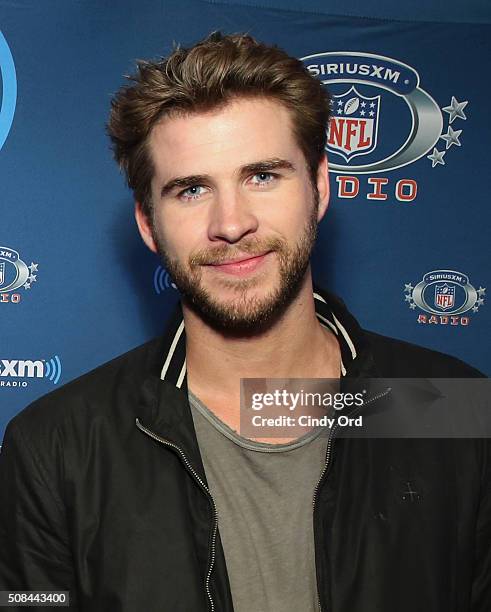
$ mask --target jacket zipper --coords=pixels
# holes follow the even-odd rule
[[[313,513],[315,513],[315,508],[316,500],[320,484],[328,468],[330,460],[332,444],[335,430],[338,428],[337,422],[329,433],[326,451],[325,464],[315,488],[313,498]],[[362,408],[386,395],[392,390],[389,386],[387,389],[366,401],[359,407],[353,410],[348,416],[351,416],[359,412]],[[319,612],[323,612],[320,600],[320,596],[317,583],[318,606]]]
[[[210,562],[205,581],[205,587],[210,606],[210,612],[214,612],[215,608],[210,589],[210,580],[215,560],[216,550],[216,538],[218,527],[218,515],[216,505],[209,489],[195,470],[181,448],[172,442],[161,437],[150,430],[140,423],[139,419],[136,417],[136,426],[147,435],[166,446],[175,449],[179,454],[186,467],[191,474],[203,490],[204,490],[210,501],[213,509],[214,521],[211,540],[211,551]]]

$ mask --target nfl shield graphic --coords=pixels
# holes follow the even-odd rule
[[[4,262],[0,262],[0,286],[4,284],[5,278],[5,264]]]
[[[340,95],[333,95],[331,101],[331,116],[327,144],[329,151],[339,155],[348,162],[356,156],[369,154],[376,148],[381,96],[368,97],[361,95],[353,85],[348,91]]]
[[[455,286],[449,286],[446,282],[444,285],[435,285],[435,306],[443,310],[449,309],[453,307],[455,299]]]

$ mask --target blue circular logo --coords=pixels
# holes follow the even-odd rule
[[[3,146],[9,133],[12,124],[15,111],[17,96],[17,82],[14,61],[9,47],[6,40],[0,30],[0,69],[2,85],[0,113],[0,150]]]

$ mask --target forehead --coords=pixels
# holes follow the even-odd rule
[[[234,100],[219,108],[208,112],[185,114],[165,118],[152,129],[149,140],[149,148],[155,170],[154,179],[164,180],[175,174],[217,174],[232,172],[240,166],[275,157],[296,160],[302,155],[294,137],[291,114],[285,106],[274,100],[263,98],[242,98]]]

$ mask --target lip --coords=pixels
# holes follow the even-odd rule
[[[210,264],[209,267],[223,272],[240,276],[246,275],[258,269],[263,263],[266,257],[272,251],[269,251],[261,255],[251,257],[247,256],[235,259],[227,260],[218,264]]]

